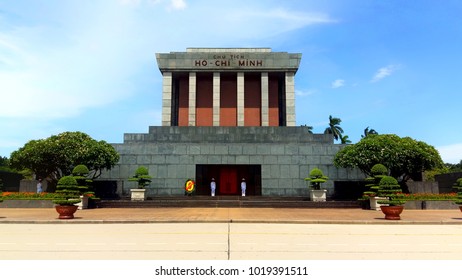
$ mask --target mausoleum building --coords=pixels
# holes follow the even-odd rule
[[[364,177],[358,171],[333,167],[333,157],[342,146],[333,144],[332,134],[311,134],[306,127],[296,126],[295,113],[295,85],[294,78],[301,60],[301,53],[274,52],[268,48],[189,48],[184,52],[160,53],[156,55],[158,66],[162,75],[162,126],[150,126],[148,133],[125,133],[123,144],[113,144],[120,155],[120,162],[111,170],[103,174],[102,179],[115,181],[118,195],[125,195],[135,186],[128,180],[139,166],[147,166],[153,179],[148,189],[148,196],[169,196],[184,195],[184,183],[188,178],[196,181],[196,195],[210,195],[210,179],[215,178],[217,195],[239,195],[241,178],[247,179],[247,196],[308,196],[308,189],[305,180],[312,168],[318,167],[331,179],[325,184],[331,197],[334,192],[335,182],[355,180]]]

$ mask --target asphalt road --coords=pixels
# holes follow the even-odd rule
[[[360,224],[277,224],[231,223],[139,223],[135,224],[2,224],[0,234],[0,260],[462,260],[462,225],[382,225]]]

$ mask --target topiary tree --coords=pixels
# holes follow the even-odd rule
[[[462,205],[462,178],[458,178],[455,183],[453,188],[456,190],[457,194],[457,198],[455,202],[456,204],[461,205]]]
[[[79,199],[80,193],[78,188],[78,184],[75,178],[71,176],[65,176],[61,178],[58,181],[56,193],[60,193],[63,197],[52,201],[56,204],[63,205],[61,206],[68,205],[73,205],[80,202],[81,200]]]
[[[131,178],[129,178],[129,181],[134,181],[138,183],[138,188],[142,189],[148,185],[150,184],[152,178],[153,177],[149,176],[149,172],[147,168],[143,166],[141,166],[137,168],[137,169],[134,176]]]
[[[397,180],[394,178],[390,176],[386,176],[382,177],[379,183],[379,188],[377,192],[377,195],[381,197],[386,197],[389,199],[387,200],[381,200],[376,203],[383,204],[387,204],[391,206],[401,205],[405,203],[404,196],[402,193],[402,190]]]
[[[369,197],[370,196],[376,196],[379,188],[379,183],[380,181],[383,177],[388,175],[388,171],[387,167],[382,164],[375,164],[371,169],[370,171],[371,177],[368,177],[365,179],[367,183],[366,184],[367,189],[368,187],[368,191],[364,192],[364,195]]]
[[[318,168],[313,168],[310,172],[309,177],[305,178],[305,181],[309,181],[311,183],[310,186],[312,189],[316,190],[320,190],[321,186],[321,184],[326,182],[328,179],[328,177],[323,174],[322,170],[321,170]]]
[[[77,165],[72,171],[72,175],[77,182],[77,184],[79,191],[81,195],[90,193],[94,194],[95,193],[90,191],[91,187],[92,180],[88,178],[90,172],[86,165],[80,164],[82,165]]]

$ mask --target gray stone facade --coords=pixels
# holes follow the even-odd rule
[[[117,180],[119,195],[127,195],[130,188],[135,188],[135,183],[127,181],[133,175],[138,166],[145,166],[149,168],[150,175],[154,177],[151,185],[147,188],[148,196],[167,196],[184,195],[184,184],[187,178],[196,179],[196,165],[261,165],[261,196],[308,196],[308,189],[304,178],[308,176],[311,169],[316,167],[321,169],[330,179],[324,186],[328,189],[328,196],[332,196],[334,189],[334,181],[362,180],[365,176],[357,170],[338,168],[334,167],[332,163],[335,155],[343,146],[333,144],[332,136],[324,134],[311,134],[305,127],[174,127],[154,126],[149,128],[149,133],[124,134],[124,144],[113,144],[120,155],[120,162],[113,169],[102,174],[101,180]]]
[[[190,72],[213,71],[213,70],[222,72],[227,71],[283,71],[296,72],[299,66],[301,58],[301,54],[297,53],[296,54],[284,52],[272,52],[270,48],[188,48],[186,52],[180,52],[160,53],[156,54],[158,66],[161,72],[182,71]]]
[[[113,144],[120,155],[120,164],[100,176],[102,180],[116,181],[118,195],[127,196],[131,188],[136,188],[135,183],[127,181],[139,166],[145,166],[154,178],[147,190],[148,196],[173,196],[184,195],[184,183],[188,178],[197,181],[197,194],[206,194],[211,178],[217,179],[217,191],[223,195],[239,195],[241,178],[246,178],[250,195],[273,196],[310,196],[305,179],[312,168],[319,168],[331,179],[322,186],[328,189],[328,196],[334,195],[334,181],[362,180],[364,176],[358,170],[340,169],[333,166],[333,158],[342,146],[333,144],[332,135],[309,133],[306,127],[295,127],[295,76],[301,60],[301,53],[272,52],[270,48],[189,48],[184,52],[156,53],[158,65],[163,77],[162,92],[162,126],[151,126],[148,133],[125,134],[123,144]],[[222,111],[230,108],[236,112]]]

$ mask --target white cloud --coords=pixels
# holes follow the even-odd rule
[[[250,38],[260,37],[270,35],[275,35],[305,27],[314,25],[335,23],[338,22],[327,14],[319,13],[300,12],[282,8],[272,9],[267,9],[264,7],[250,7],[244,10],[231,8],[224,17],[217,19],[217,22],[222,22],[221,28],[230,29],[231,32],[235,32],[232,30],[240,30],[241,35],[246,35]]]
[[[462,159],[462,143],[455,143],[457,144],[453,144],[444,146],[436,147],[436,148],[439,152],[443,160],[443,162],[448,163],[456,164],[460,162]]]
[[[35,2],[14,9],[2,8],[0,19],[0,92],[2,107],[0,111],[0,129],[3,133],[0,142],[0,150],[4,155],[31,139],[35,139],[75,128],[75,123],[81,123],[85,117],[92,123],[82,126],[86,133],[99,122],[98,117],[107,120],[106,124],[113,125],[114,116],[130,114],[139,109],[139,104],[149,104],[153,110],[160,110],[161,75],[156,67],[155,52],[183,51],[187,47],[201,46],[206,47],[254,47],[256,43],[274,35],[311,25],[336,22],[327,14],[319,14],[288,8],[275,8],[260,2],[245,2],[211,1],[204,4],[183,0],[119,0],[114,2],[102,1],[83,2],[79,1]],[[115,133],[121,135],[121,126],[117,122],[117,128],[103,129],[106,138]],[[144,116],[146,123],[160,123],[159,113]],[[316,90],[297,90],[297,96],[306,96],[316,93]],[[174,17],[164,11],[181,12],[181,16]],[[249,6],[242,10],[243,2]],[[108,113],[99,116],[101,110]]]
[[[285,20],[304,25],[308,25],[326,23],[332,23],[337,21],[331,18],[327,14],[317,13],[300,13],[287,10],[283,9],[273,9],[263,13],[255,12],[254,15],[261,17],[265,17],[269,18]]]
[[[384,67],[383,67],[378,70],[372,79],[371,82],[377,82],[390,75],[399,68],[399,65],[389,65]]]
[[[331,87],[335,89],[335,88],[339,88],[345,86],[345,81],[346,80],[339,79],[335,80],[333,83],[332,81]]]
[[[119,3],[123,6],[134,7],[138,7],[144,4],[148,4],[148,5],[152,6],[160,4],[165,4],[167,10],[182,10],[186,8],[187,6],[185,0],[119,0]]]
[[[297,90],[296,88],[295,93],[295,95],[303,97],[306,96],[312,95],[316,93],[318,91],[313,89],[309,90]]]
[[[140,4],[141,0],[119,0],[119,3],[123,5],[134,6],[138,6]]]
[[[187,6],[185,1],[183,0],[171,0],[171,2],[170,7],[177,10],[181,10],[186,8],[186,6]]]

